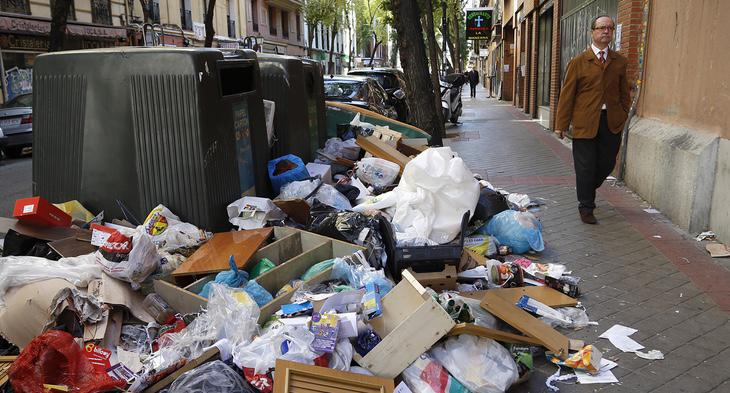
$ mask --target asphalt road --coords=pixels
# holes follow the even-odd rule
[[[0,217],[11,217],[15,200],[26,197],[32,197],[32,154],[27,153],[20,158],[0,160]]]

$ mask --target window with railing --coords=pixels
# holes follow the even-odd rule
[[[160,5],[159,0],[154,0],[149,3],[151,7],[150,12],[150,17],[154,23],[160,23],[161,19],[160,18]]]
[[[282,35],[283,37],[288,39],[289,37],[289,12],[285,11],[281,11],[281,15]]]
[[[231,15],[228,15],[227,18],[228,33],[228,37],[232,38],[236,38],[236,21],[231,19]]]
[[[30,0],[0,0],[0,11],[5,12],[13,13],[24,14],[30,15]]]
[[[296,30],[296,37],[297,41],[301,41],[301,16],[299,12],[297,12],[295,16]]]
[[[180,0],[180,8],[181,26],[183,30],[192,31],[192,15],[190,3],[190,0]]]
[[[259,30],[258,22],[259,22],[258,14],[259,10],[258,5],[258,1],[256,0],[251,0],[251,11],[252,23],[253,31],[258,32]]]
[[[97,24],[112,25],[111,6],[110,0],[91,0],[92,22],[93,23]]]
[[[268,8],[268,20],[269,24],[270,34],[275,36],[277,35],[276,14],[276,10],[274,7],[270,6]]]
[[[74,1],[72,0],[70,4],[69,13],[68,11],[67,20],[70,21],[76,21],[75,14],[75,8]],[[53,13],[53,10],[55,6],[55,0],[51,0],[50,3],[51,13]]]

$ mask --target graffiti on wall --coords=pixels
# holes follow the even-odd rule
[[[21,69],[17,67],[13,67],[13,68],[6,70],[4,77],[6,82],[7,90],[7,100],[10,100],[19,95],[30,93],[32,92],[32,81],[33,71],[31,68],[25,69]]]

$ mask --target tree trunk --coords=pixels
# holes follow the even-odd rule
[[[441,111],[439,91],[434,94],[433,86],[429,78],[428,60],[426,54],[426,46],[423,39],[422,28],[418,22],[421,20],[419,7],[416,0],[393,0],[391,3],[394,26],[398,33],[398,44],[400,57],[408,88],[406,92],[412,114],[416,126],[431,134],[431,145],[442,145],[442,138],[444,131],[444,123],[441,119]]]
[[[373,65],[374,60],[374,56],[382,42],[382,40],[378,40],[380,41],[376,41],[374,46],[371,52],[370,61],[370,65],[371,69],[374,69],[374,63]]]
[[[311,23],[307,23],[308,35],[308,41],[307,54],[309,58],[312,58],[312,47],[313,43],[315,36],[314,38],[315,31],[314,33],[314,28]]]
[[[438,72],[439,68],[438,65],[439,59],[438,46],[435,35],[432,0],[428,0],[422,3],[427,8],[422,11],[425,16],[425,22],[426,34],[428,42],[428,47],[430,54],[431,69],[432,71],[430,76],[433,90],[436,93],[433,98],[437,109],[437,115],[444,130],[443,125],[447,120],[443,118],[441,107],[440,86]]]
[[[328,66],[328,70],[329,74],[333,75],[336,73],[335,70],[333,58],[335,40],[337,35],[338,29],[338,25],[337,21],[335,21],[332,28],[332,36],[330,42],[330,46]]]
[[[457,11],[454,15],[455,40],[455,47],[456,61],[455,65],[456,69],[456,72],[461,73],[463,72],[463,65],[461,57],[461,52],[460,27],[460,14],[459,10],[455,10]]]
[[[66,32],[67,20],[72,0],[55,0],[52,12],[51,30],[49,37],[49,52],[59,51],[64,49],[64,44]]]
[[[214,14],[216,0],[208,0],[207,12],[206,12],[204,24],[205,24],[205,30],[206,34],[204,47],[212,47],[215,31],[213,26]]]

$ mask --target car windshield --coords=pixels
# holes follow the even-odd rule
[[[24,94],[14,98],[3,105],[4,108],[23,107],[32,107],[32,94]]]
[[[363,95],[362,88],[363,84],[362,82],[354,81],[325,81],[325,94],[327,98],[335,98],[353,100],[363,100]]]

